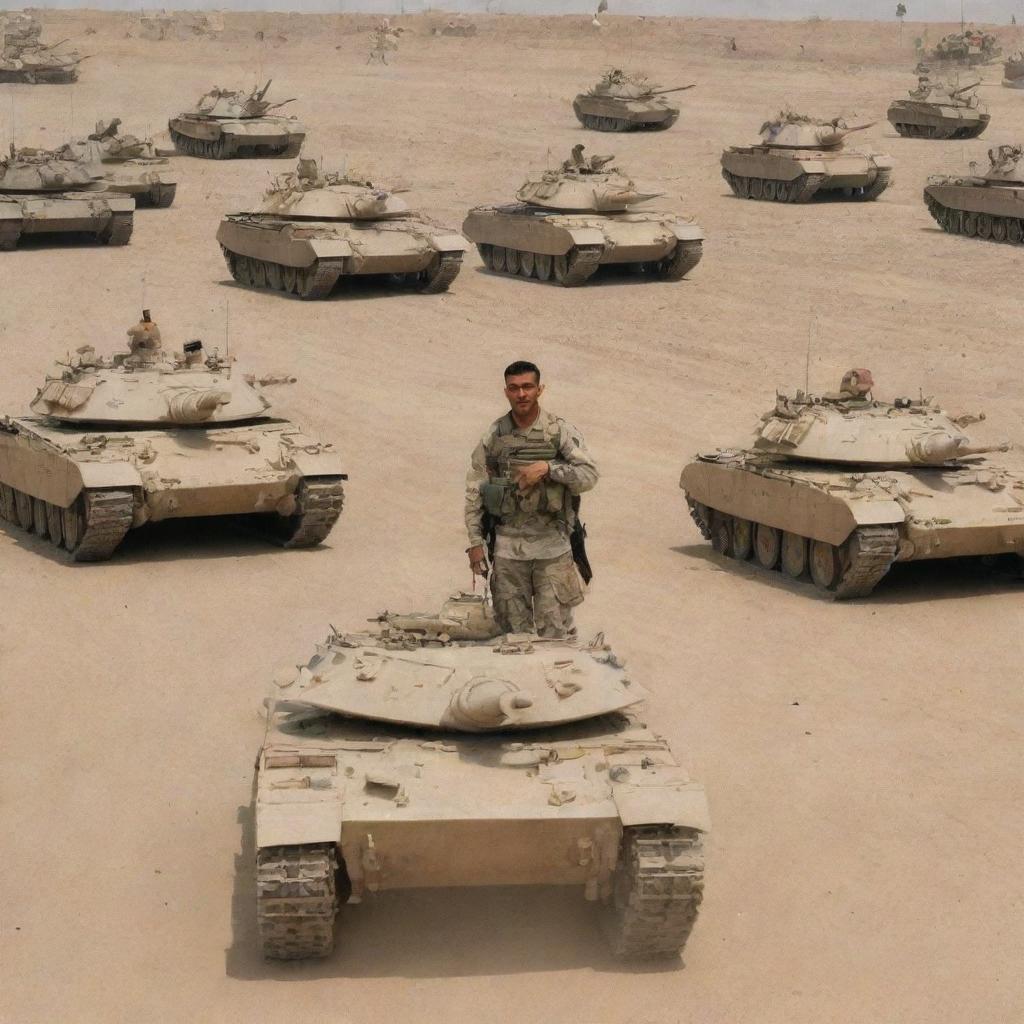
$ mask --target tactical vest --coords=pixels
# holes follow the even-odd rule
[[[516,467],[522,467],[538,461],[553,462],[559,454],[560,429],[557,421],[551,420],[543,427],[545,437],[524,439],[514,433],[515,428],[510,414],[502,417],[487,447],[486,460],[489,480],[479,487],[485,511],[499,523],[508,521],[518,513],[528,514],[535,513],[545,514],[561,519],[571,526],[574,517],[571,493],[563,484],[547,479],[525,492],[520,492],[514,478]]]

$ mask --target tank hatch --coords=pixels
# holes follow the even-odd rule
[[[608,212],[623,211],[632,205],[657,197],[661,193],[643,194],[638,192],[634,183],[617,168],[608,166],[614,160],[614,156],[584,156],[584,146],[580,144],[573,147],[571,158],[563,162],[559,169],[545,171],[539,181],[527,181],[515,194],[520,201],[538,206],[567,212],[578,211]]]
[[[258,212],[296,218],[320,220],[363,220],[372,221],[390,219],[406,215],[410,212],[407,204],[392,192],[377,188],[371,182],[352,178],[340,173],[322,171],[314,159],[300,158],[294,171],[278,176],[266,193]]]
[[[197,115],[211,118],[240,119],[260,117],[289,103],[294,102],[294,98],[275,103],[271,103],[265,99],[273,80],[268,80],[263,88],[255,87],[249,92],[227,90],[215,87],[201,97],[191,112]]]
[[[233,372],[231,361],[205,353],[201,340],[187,342],[180,353],[164,351],[159,329],[146,309],[140,322],[129,330],[129,350],[108,360],[98,355],[91,346],[84,346],[46,378],[31,406],[32,411],[62,422],[83,422],[98,424],[198,425],[244,421],[264,416],[271,405],[260,389],[263,384],[291,382],[292,378],[282,377],[265,378],[258,381]]]
[[[764,122],[759,131],[761,144],[774,147],[802,149],[829,149],[841,147],[844,139],[851,133],[871,127],[874,122],[850,127],[841,117],[827,122],[788,110],[783,110],[774,119]]]
[[[351,717],[433,729],[476,733],[540,728],[582,720],[625,709],[647,698],[645,689],[630,681],[622,664],[600,635],[588,644],[567,640],[546,640],[530,635],[511,634],[483,640],[456,641],[435,633],[433,624],[424,632],[397,628],[385,622],[379,632],[344,633],[333,631],[308,662],[278,679],[281,699],[306,704]],[[462,604],[482,599],[462,597]],[[422,620],[436,617],[414,616]]]
[[[30,148],[16,149],[12,143],[9,153],[0,159],[0,192],[13,193],[24,192],[29,193],[103,190],[103,186],[100,174],[92,172],[85,164],[52,151]]]
[[[953,418],[928,399],[896,398],[892,404],[872,398],[873,379],[869,370],[855,369],[844,374],[839,392],[817,396],[799,391],[792,397],[779,393],[775,408],[762,417],[754,444],[755,449],[788,459],[833,463],[894,466],[936,466],[995,450],[1006,450],[1006,446],[986,447],[973,446],[962,428],[984,417],[967,415]]]

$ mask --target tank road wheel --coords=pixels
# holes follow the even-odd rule
[[[993,240],[1001,243],[1006,241],[1007,235],[1007,227],[1006,218],[995,216],[992,219],[990,235]]]
[[[336,877],[339,868],[334,845],[307,844],[303,845],[264,848],[257,852],[256,873],[256,899],[258,927],[264,956],[273,959],[302,959],[329,956],[334,947],[334,927],[338,904]]]
[[[462,252],[439,252],[433,258],[427,268],[417,274],[418,290],[425,294],[436,294],[446,291],[458,275],[461,268],[462,258]]]
[[[733,555],[732,524],[732,517],[726,514],[712,510],[710,524],[710,537],[713,549],[718,553],[729,558]]]
[[[62,529],[62,510],[57,506],[50,503],[46,503],[47,533],[51,542],[58,547],[62,545],[63,536]]]
[[[781,535],[779,530],[762,524],[757,524],[755,528],[754,545],[754,553],[758,564],[767,569],[775,569],[779,562],[781,547]]]
[[[506,248],[496,245],[492,247],[491,254],[490,268],[497,273],[504,273],[506,265]]]
[[[29,495],[19,491],[15,491],[15,499],[16,521],[19,526],[24,530],[28,532],[32,531],[34,522],[32,498]]]
[[[173,203],[176,193],[176,184],[155,184],[145,196],[147,204],[155,208],[169,208]]]
[[[686,499],[690,515],[700,532],[703,538],[707,540],[711,540],[711,530],[710,526],[711,512],[706,506],[693,500],[687,496]]]
[[[895,560],[898,550],[898,534],[896,528],[891,526],[873,527],[861,527],[855,529],[843,546],[841,558],[844,564],[844,570],[833,591],[836,599],[846,599],[864,597],[870,594]]]
[[[530,278],[533,276],[535,264],[535,253],[527,251],[520,251],[519,257],[520,261],[519,271],[521,275],[526,278]]]
[[[282,278],[283,290],[287,293],[293,294],[297,291],[298,273],[296,268],[288,266],[282,266]]]
[[[901,137],[911,137],[912,133],[908,130],[910,126],[902,123],[893,123],[893,127]]]
[[[784,203],[789,203],[791,194],[789,183],[780,181],[776,182],[775,191],[775,197],[777,201]]]
[[[490,268],[491,264],[491,253],[493,248],[494,247],[487,243],[478,243],[477,248],[480,259],[485,268]]]
[[[505,268],[507,273],[511,275],[518,275],[520,268],[520,254],[518,250],[513,248],[507,248],[505,251]]]
[[[32,529],[35,534],[44,538],[48,536],[48,524],[46,510],[46,502],[37,498],[32,498],[32,514],[33,522]]]
[[[976,234],[979,239],[989,239],[991,235],[992,223],[992,219],[990,215],[982,213],[977,215]]]
[[[79,510],[70,517],[66,515],[63,522],[65,545],[77,562],[90,562],[106,560],[111,556],[131,527],[133,516],[133,497],[131,491],[98,490],[86,491],[71,508]],[[68,531],[68,518],[77,520]],[[76,541],[72,547],[69,542],[73,537]]]
[[[14,489],[7,485],[0,484],[0,519],[12,523],[16,521],[15,495]]]
[[[81,537],[84,531],[84,516],[82,512],[82,499],[78,498],[70,507],[61,510],[62,524],[61,532],[63,545],[68,551],[73,553],[78,546]]]
[[[786,531],[782,536],[780,559],[783,571],[793,579],[799,579],[806,574],[808,563],[808,543],[805,538],[796,534]]]
[[[556,256],[553,260],[553,273],[556,281],[563,287],[575,287],[583,284],[596,270],[599,263],[602,250],[602,246],[573,246],[565,256]]]
[[[1020,244],[1024,236],[1024,224],[1019,220],[1015,218],[1007,218],[1007,241],[1014,244]]]
[[[969,211],[963,211],[963,215],[961,221],[963,234],[969,237],[973,237],[976,235],[978,218],[977,215]]]
[[[856,197],[862,201],[871,201],[875,200],[888,188],[892,181],[892,171],[883,167],[877,170],[875,179],[870,186],[863,189]]]
[[[551,279],[553,272],[553,257],[546,254],[535,254],[534,261],[534,275],[540,281],[546,282]]]
[[[210,157],[214,159],[226,159],[232,155],[228,150],[227,140],[223,134],[221,136],[207,144],[208,147],[207,152]]]
[[[745,519],[734,517],[732,521],[732,556],[738,560],[745,561],[750,558],[754,544],[754,524]]]
[[[749,195],[751,199],[760,200],[763,196],[763,183],[761,179],[757,178],[753,178],[749,180]]]
[[[822,590],[830,591],[834,589],[840,577],[840,553],[838,548],[831,544],[823,541],[811,540],[809,547],[809,569],[812,580]]]
[[[773,180],[767,180],[763,182],[762,190],[764,199],[770,201],[775,201],[777,196],[777,183]]]
[[[617,958],[634,960],[677,957],[682,951],[695,923],[703,894],[704,861],[700,832],[667,826],[642,826],[624,828],[622,844],[604,916],[604,929],[612,951]]]
[[[265,273],[268,287],[273,290],[279,291],[283,291],[283,276],[281,272],[281,267],[277,264],[268,262],[264,264]]]
[[[661,260],[652,264],[656,274],[660,279],[668,281],[678,281],[684,278],[700,261],[702,257],[702,240],[679,240],[670,254]]]
[[[343,509],[344,495],[342,478],[334,477],[314,477],[301,480],[295,496],[296,504],[294,513],[286,517],[278,516],[274,536],[285,548],[302,548],[313,547],[323,542],[335,524]]]
[[[191,139],[174,129],[169,127],[169,136],[174,147],[180,152],[187,155],[193,155],[191,143]]]

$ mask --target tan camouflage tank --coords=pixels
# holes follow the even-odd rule
[[[631,265],[647,277],[679,282],[701,259],[704,234],[698,225],[678,214],[632,209],[661,194],[642,194],[624,172],[610,165],[614,156],[584,157],[584,146],[578,144],[559,169],[546,171],[539,180],[527,181],[517,192],[518,203],[499,206],[483,206],[472,209],[463,223],[463,233],[477,245],[483,262],[492,271],[544,281],[553,280],[563,286],[579,286],[588,280],[600,265]]]
[[[134,201],[131,197],[110,191],[98,173],[81,162],[65,159],[55,152],[31,148],[15,149],[12,143],[9,155],[0,158],[0,251],[12,251],[25,236],[82,234],[89,235],[104,245],[124,245],[129,242],[133,228]]]
[[[1002,86],[1017,89],[1024,89],[1024,51],[1018,51],[1007,58],[1004,63],[1004,76],[1002,80]]]
[[[3,46],[0,56],[0,83],[16,83],[39,84],[71,83],[77,80],[79,66],[85,58],[76,51],[60,50],[66,40],[48,45],[40,42],[41,24],[32,16],[19,12],[4,19],[2,24]]]
[[[971,29],[963,32],[948,34],[941,39],[932,52],[926,55],[929,64],[973,66],[992,63],[1003,53],[997,38],[992,34]]]
[[[871,152],[849,151],[844,148],[844,139],[852,132],[869,128],[870,124],[848,127],[842,119],[822,122],[784,109],[775,120],[765,122],[760,129],[761,143],[748,147],[729,147],[721,157],[722,175],[738,197],[783,202],[802,203],[829,193],[841,195],[846,198],[868,201],[877,199],[891,182],[893,162],[889,156]]]
[[[887,111],[887,118],[899,134],[905,137],[935,139],[965,139],[979,137],[989,124],[990,116],[980,103],[976,91],[979,81],[963,86],[957,86],[951,83],[933,83],[927,75],[920,75],[916,89],[909,93],[910,99],[894,101]]]
[[[106,361],[87,345],[56,367],[31,403],[32,416],[0,418],[0,517],[65,549],[77,562],[108,559],[130,529],[162,520],[203,516],[244,516],[286,547],[310,547],[324,540],[342,511],[344,474],[340,457],[331,446],[306,437],[293,423],[272,416],[262,386],[291,380],[277,377],[257,381],[234,372],[230,361],[204,352],[201,341],[189,341],[180,354],[163,350],[159,330],[145,310],[142,321],[129,331],[129,351]]]
[[[137,204],[165,208],[172,206],[176,194],[177,178],[171,171],[168,158],[158,155],[151,139],[142,139],[120,131],[120,118],[114,118],[109,122],[98,121],[94,132],[86,138],[65,144],[57,153],[64,159],[79,161],[90,166],[94,173],[101,176],[107,190],[132,196]]]
[[[348,633],[332,630],[305,665],[280,674],[257,767],[255,803],[257,917],[264,955],[277,959],[324,957],[332,951],[338,903],[360,903],[368,894],[409,888],[562,885],[578,887],[587,900],[603,902],[606,931],[615,955],[636,959],[678,956],[694,925],[703,891],[702,835],[710,829],[704,789],[690,779],[663,739],[645,725],[636,708],[647,697],[600,635],[589,643],[498,634],[489,608],[479,596],[455,595],[438,615],[380,616],[380,629]]]
[[[1017,145],[999,145],[988,150],[990,167],[983,176],[975,175],[973,162],[970,175],[955,176],[939,175],[929,177],[924,193],[924,201],[933,218],[948,233],[1014,244],[1024,242],[1024,147]]]
[[[169,120],[168,127],[172,141],[180,152],[193,156],[217,159],[267,156],[294,157],[298,155],[306,133],[305,127],[294,117],[270,114],[274,110],[294,101],[290,99],[273,104],[265,99],[271,84],[269,80],[262,89],[256,87],[249,93],[225,90],[216,87],[202,97],[193,109]]]
[[[683,469],[680,484],[698,528],[720,553],[742,561],[752,558],[765,569],[779,569],[795,580],[809,577],[819,588],[837,598],[867,597],[894,562],[963,556],[1024,555],[1024,462],[1019,447],[973,445],[963,428],[984,418],[968,415],[953,417],[929,399],[896,398],[891,404],[873,399],[871,372],[861,369],[846,373],[838,394],[778,396],[775,408],[762,417],[751,448],[703,453]]]
[[[385,275],[422,293],[444,292],[458,275],[467,245],[458,233],[410,210],[400,196],[344,174],[322,172],[314,159],[300,159],[296,171],[277,177],[256,209],[227,215],[216,233],[232,277],[242,284],[292,293],[306,299],[326,298],[342,277]]]
[[[577,95],[572,105],[578,119],[585,127],[601,131],[664,130],[672,126],[678,118],[680,109],[664,99],[665,95],[694,88],[692,84],[663,90],[640,74],[631,74],[618,69],[612,69],[604,74],[597,84],[585,93]]]

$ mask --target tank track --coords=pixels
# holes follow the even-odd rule
[[[176,184],[155,184],[147,192],[136,195],[136,204],[149,206],[155,208],[168,208],[173,204],[176,194]]]
[[[461,269],[462,259],[462,252],[441,252],[437,264],[431,268],[414,275],[414,279],[418,282],[418,290],[425,294],[436,294],[446,291],[458,275]]]
[[[925,191],[924,200],[930,214],[943,230],[947,233],[1018,245],[1024,243],[1024,218],[1016,218],[979,214],[947,207],[936,200]]]
[[[268,958],[291,960],[329,956],[334,947],[334,924],[338,905],[336,891],[337,855],[333,845],[306,844],[293,846],[269,847],[258,851],[256,868],[257,920],[264,956]]]
[[[22,226],[21,221],[0,221],[0,252],[5,251],[14,251],[17,247],[22,231]]]
[[[887,168],[880,168],[877,172],[876,177],[873,183],[859,193],[855,193],[853,198],[863,201],[874,201],[889,187],[892,181],[892,171]]]
[[[69,70],[59,70],[30,72],[26,71],[6,71],[0,72],[0,83],[43,84],[72,84],[78,80],[78,74],[77,69]]]
[[[665,281],[680,281],[692,270],[697,266],[703,256],[703,243],[699,240],[680,240],[669,256],[655,264],[655,273]]]
[[[344,270],[344,259],[319,259],[309,268],[294,268],[234,253],[221,245],[227,266],[234,280],[248,287],[270,289],[296,295],[302,299],[313,300],[324,299],[333,291]]]
[[[89,562],[106,560],[111,556],[132,526],[134,501],[131,491],[86,491],[70,509],[64,510],[40,499],[35,499],[6,485],[0,485],[0,517],[70,552],[76,562]],[[75,517],[80,536],[71,548],[64,526],[67,517]]]
[[[477,247],[484,265],[493,272],[543,281],[555,281],[563,287],[576,287],[585,283],[597,269],[602,251],[602,246],[574,246],[565,257],[553,257],[481,243]],[[509,254],[511,254],[514,269],[509,269]],[[565,261],[561,270],[556,266],[559,260]]]
[[[133,232],[133,212],[116,212],[111,215],[111,220],[97,236],[98,240],[104,244],[114,246],[128,245]]]
[[[723,168],[721,174],[737,197],[788,203],[807,203],[816,195],[826,176],[819,174],[803,174],[790,182],[782,183],[771,180],[769,189],[764,186],[769,185],[769,179],[749,178],[735,174]]]
[[[988,126],[988,122],[983,122],[967,127],[950,127],[921,125],[899,122],[893,122],[893,127],[901,137],[937,140],[959,140],[975,138],[981,135]]]
[[[700,834],[692,830],[667,826],[644,826],[625,828],[606,919],[606,933],[613,953],[617,958],[633,960],[675,957],[681,953],[693,928],[703,896],[704,861]]]
[[[869,596],[896,559],[899,546],[898,528],[891,526],[862,526],[855,529],[844,545],[835,550],[841,566],[837,579],[826,591],[838,601]],[[720,524],[725,531],[724,538],[716,547],[720,553],[745,560],[748,554],[737,555],[731,540],[734,517],[708,507],[686,496],[690,514],[705,540],[715,543],[712,527],[712,518],[719,515],[726,523]]]
[[[297,512],[287,520],[289,527],[280,539],[285,548],[304,548],[316,546],[324,541],[342,513],[344,501],[344,493],[342,481],[336,478],[302,480],[296,496]]]

